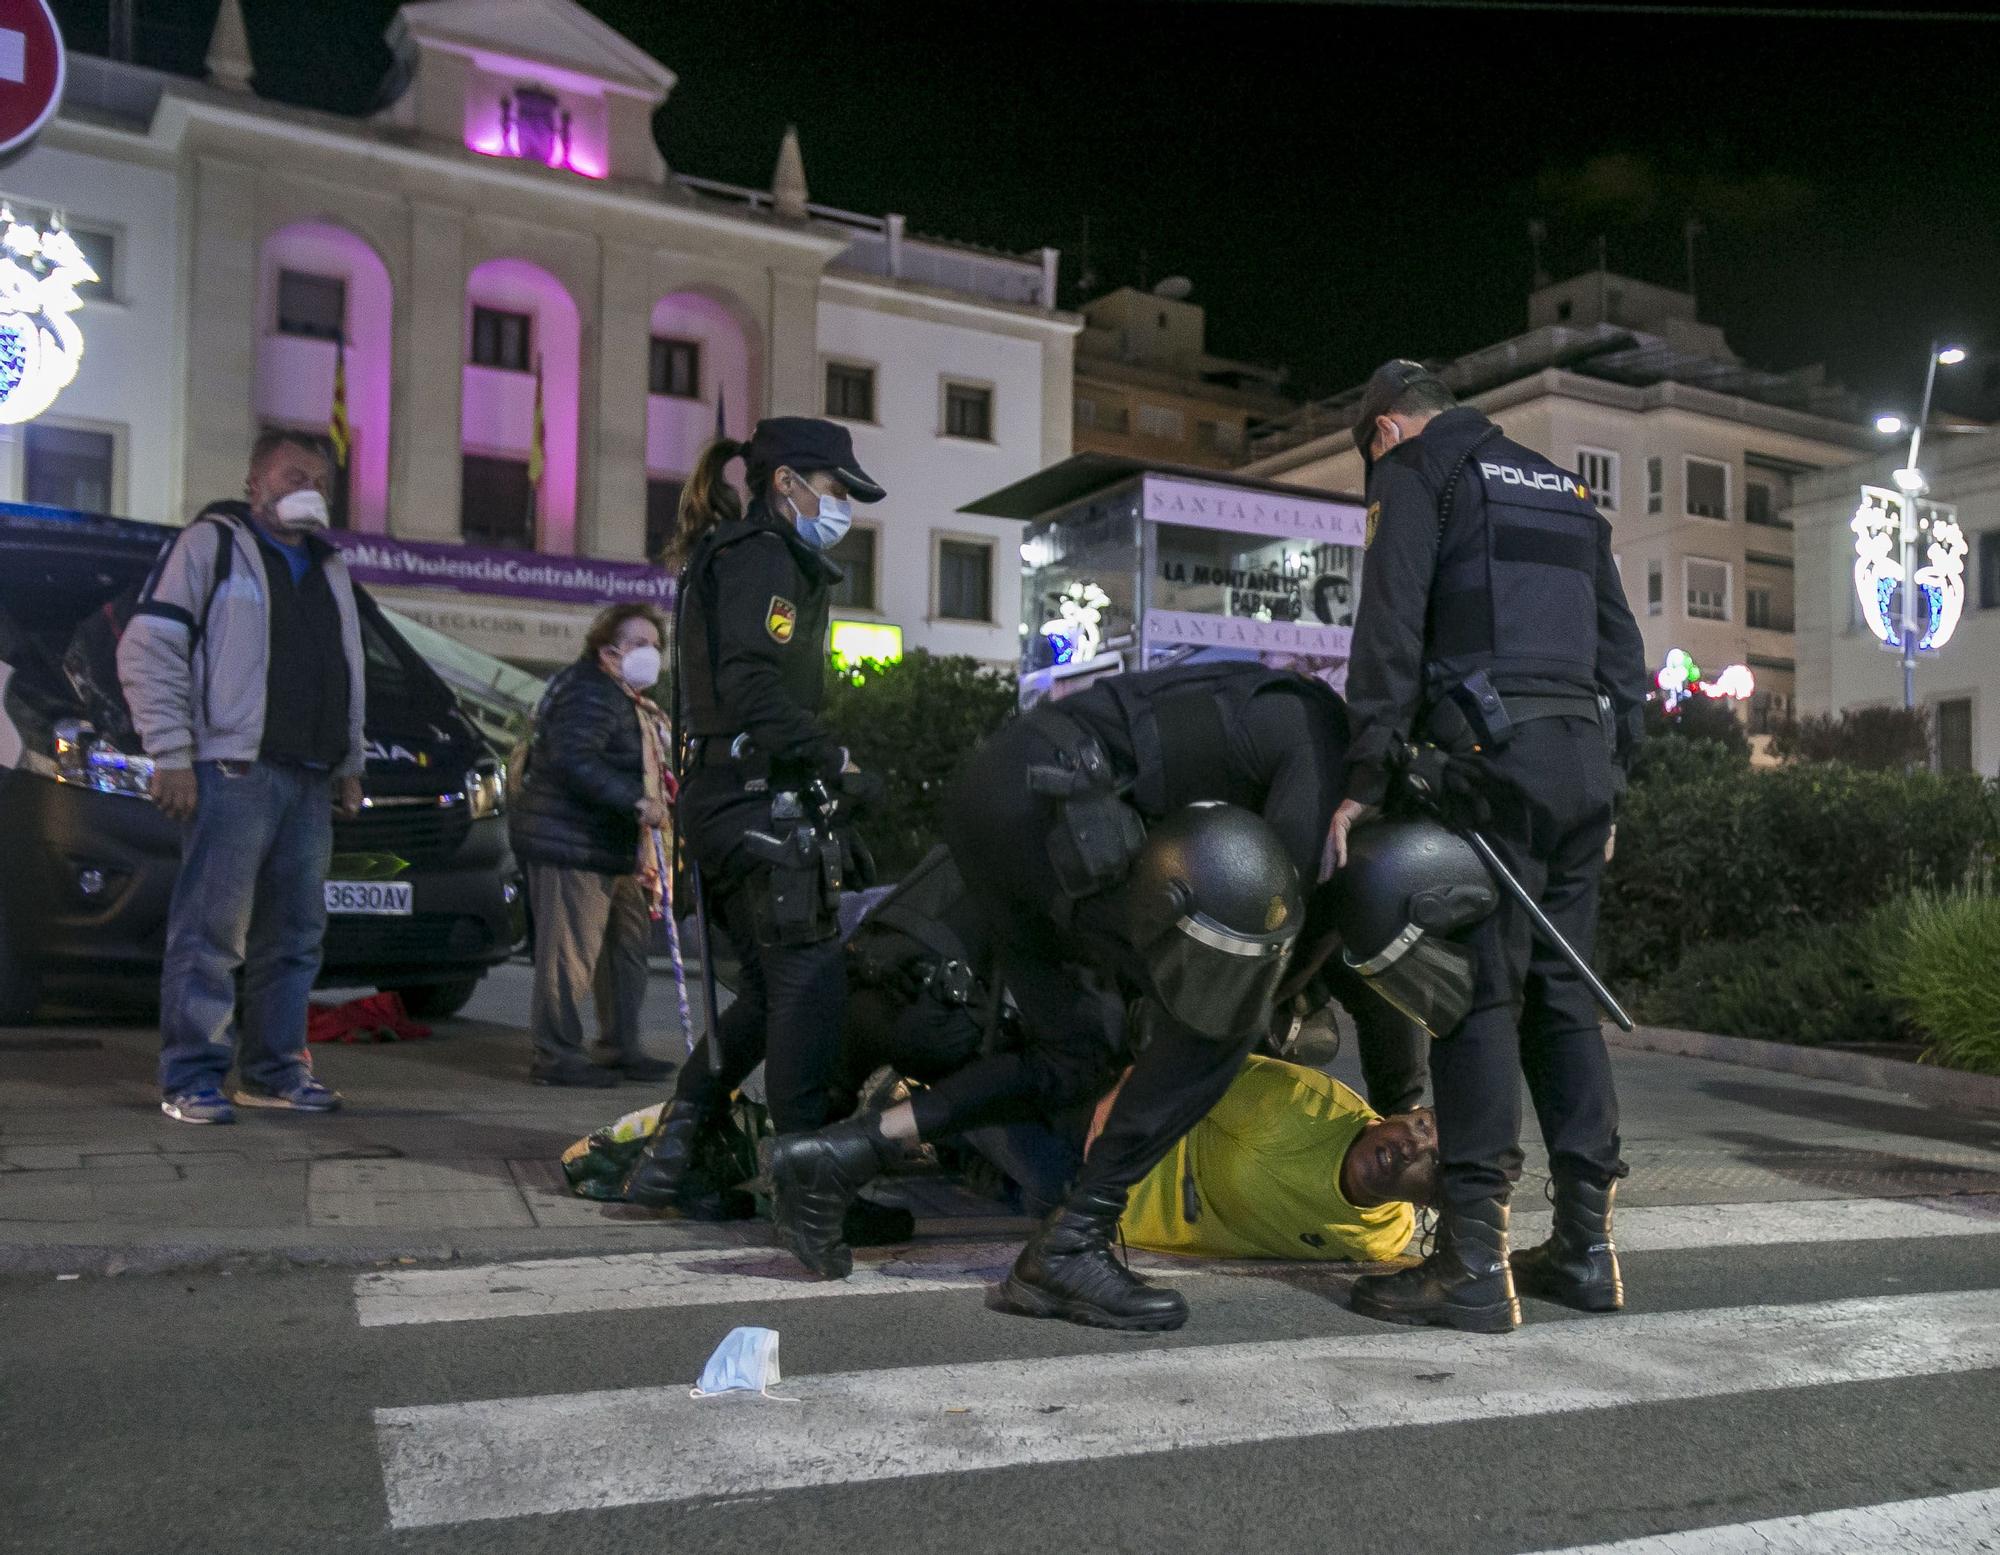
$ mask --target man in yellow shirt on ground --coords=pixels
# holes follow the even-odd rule
[[[1254,1055],[1220,1101],[1130,1194],[1120,1226],[1129,1245],[1157,1252],[1200,1257],[1384,1262],[1403,1252],[1415,1229],[1414,1205],[1428,1202],[1436,1186],[1436,1127],[1428,1109],[1379,1118],[1352,1090],[1320,1071]]]

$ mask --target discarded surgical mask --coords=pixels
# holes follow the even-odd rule
[[[732,1329],[708,1361],[698,1385],[690,1390],[690,1397],[702,1398],[735,1392],[751,1392],[780,1401],[798,1402],[769,1393],[770,1387],[780,1381],[779,1354],[779,1335],[775,1330],[745,1326]]]

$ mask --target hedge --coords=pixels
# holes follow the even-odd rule
[[[1909,903],[1901,930],[1881,951],[1881,981],[1928,1040],[1932,1057],[1947,1066],[2000,1075],[2000,898],[1980,893],[1918,896]]]
[[[1746,940],[1781,929],[1856,922],[1884,901],[1922,890],[1951,890],[1991,874],[1999,831],[1994,788],[1969,775],[1864,771],[1822,762],[1752,772],[1719,746],[1664,740],[1642,767],[1620,808],[1616,855],[1605,882],[1598,950],[1599,967],[1614,981],[1653,983],[1668,974],[1696,944]]]
[[[861,830],[885,879],[899,878],[940,839],[940,806],[945,788],[966,756],[1016,709],[1016,683],[1011,675],[990,670],[968,656],[934,656],[923,650],[912,650],[899,663],[866,663],[831,675],[825,714],[831,732],[862,768],[880,774],[888,787],[884,802],[861,820]]]

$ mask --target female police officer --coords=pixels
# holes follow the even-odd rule
[[[704,451],[684,493],[668,563],[681,565],[676,632],[679,665],[678,704],[686,753],[677,813],[681,836],[704,877],[710,921],[726,935],[743,968],[737,1000],[716,1026],[721,1063],[691,1062],[626,1183],[627,1198],[645,1205],[687,1207],[683,1191],[697,1135],[761,1058],[772,1121],[780,1134],[814,1130],[826,1121],[829,1081],[837,1064],[845,993],[844,961],[831,896],[840,884],[825,814],[829,794],[857,786],[848,754],[830,740],[815,715],[822,704],[830,585],[842,575],[825,553],[848,531],[852,501],[877,502],[885,491],[859,468],[848,432],[829,421],[782,416],[760,421],[747,445],[720,438]],[[742,456],[751,496],[746,510],[724,476],[725,466]]]

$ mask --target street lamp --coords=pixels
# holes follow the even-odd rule
[[[1968,357],[1964,348],[1933,340],[1928,353],[1925,383],[1919,415],[1909,427],[1911,438],[1906,464],[1892,472],[1892,479],[1902,495],[1897,537],[1900,560],[1900,619],[1897,624],[1904,683],[1904,707],[1910,710],[1916,707],[1914,680],[1918,646],[1924,631],[1917,617],[1919,524],[1919,500],[1929,487],[1919,465],[1923,434],[1929,418],[1937,367],[1958,365]],[[1863,508],[1854,523],[1866,559],[1871,502],[1865,487]],[[1898,435],[1905,427],[1901,416],[1890,414],[1877,417],[1874,428],[1884,435]],[[1880,535],[1879,516],[1872,529]],[[1878,546],[1886,550],[1886,541],[1877,541]],[[1880,504],[1873,510],[1880,516]]]

